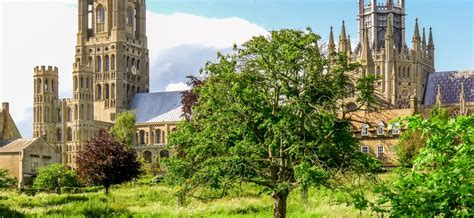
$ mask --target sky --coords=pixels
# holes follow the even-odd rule
[[[330,27],[334,25],[335,35],[339,35],[342,20],[346,21],[347,32],[352,36],[353,44],[358,41],[357,26],[357,0],[147,0],[147,30],[150,55],[150,91],[169,91],[186,89],[185,76],[198,73],[200,68],[209,60],[214,60],[218,51],[229,53],[233,44],[240,44],[257,35],[265,35],[269,31],[285,28],[304,29],[310,26],[313,31],[321,35],[323,40],[327,40]],[[60,98],[72,97],[72,66],[77,27],[77,0],[0,0],[0,101],[10,101],[11,113],[23,137],[32,137],[33,67],[39,65],[53,65],[59,67],[60,87]],[[474,0],[406,0],[406,19],[407,43],[410,48],[415,18],[419,18],[420,27],[433,28],[436,51],[436,71],[461,70],[474,70]]]

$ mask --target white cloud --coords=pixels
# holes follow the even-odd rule
[[[60,97],[72,97],[72,63],[74,59],[74,47],[76,42],[77,20],[77,9],[73,0],[41,1],[0,1],[0,101],[9,101],[13,116],[18,125],[23,136],[27,137],[31,136],[32,128],[33,80],[33,67],[39,65],[53,65],[59,67],[60,87]],[[169,15],[164,15],[148,12],[147,20],[148,45],[150,52],[151,91],[176,90],[185,87],[185,76],[197,73],[207,60],[214,60],[217,51],[228,53],[233,44],[240,44],[256,35],[267,34],[266,30],[259,26],[239,18],[215,19],[180,13]]]
[[[177,83],[171,83],[167,85],[165,90],[168,91],[181,91],[188,90],[191,88],[188,86],[183,82],[179,82]]]

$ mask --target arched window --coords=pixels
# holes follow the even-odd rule
[[[80,77],[80,87],[81,89],[84,88],[84,81],[83,77]]]
[[[132,58],[131,66],[134,67],[135,65],[135,58]]]
[[[146,151],[143,153],[143,157],[146,163],[151,163],[152,161],[152,153],[150,151]]]
[[[89,78],[86,78],[86,88],[88,89],[90,88],[89,84],[90,86],[89,82]]]
[[[42,80],[40,79],[38,79],[37,84],[37,93],[41,93],[42,91]]]
[[[57,128],[56,133],[56,141],[61,142],[62,140],[62,132],[60,128]]]
[[[61,109],[58,109],[57,112],[57,121],[60,122],[62,121],[62,116]]]
[[[71,121],[72,119],[72,110],[69,106],[67,110],[67,121]]]
[[[108,71],[110,71],[110,60],[108,55],[106,55],[105,58],[105,69],[106,73]]]
[[[128,68],[130,64],[129,61],[130,63],[130,57],[127,56],[126,59],[126,67]]]
[[[115,70],[115,61],[116,63],[115,59],[115,55],[112,55],[111,58],[111,70]]]
[[[110,97],[110,89],[109,84],[106,83],[105,86],[105,99],[109,99]]]
[[[72,130],[69,126],[67,129],[67,141],[70,142],[72,141]]]
[[[99,56],[97,56],[97,72],[102,72],[102,58]]]
[[[160,157],[163,158],[168,158],[169,156],[169,151],[165,150],[161,150],[163,151],[160,151]]]
[[[55,90],[54,80],[52,80],[51,83],[51,91],[54,92]]]
[[[407,78],[410,78],[410,67],[408,67],[407,70]]]
[[[83,119],[84,119],[84,110],[85,112],[84,106],[85,105],[81,104],[80,111],[80,117],[78,118]]]
[[[45,91],[49,91],[48,81],[46,78],[45,83]]]
[[[115,98],[115,84],[113,83],[112,82],[110,90],[112,100],[113,99]]]
[[[138,71],[140,68],[140,60],[137,60],[137,64],[136,67]]]
[[[162,143],[161,140],[161,130],[159,129],[157,130],[156,131],[156,135],[155,133],[156,137],[155,135],[156,139],[156,144],[161,144]]]
[[[105,28],[104,29],[105,23],[105,10],[103,6],[101,5],[99,5],[96,10],[97,10],[97,32],[103,32]]]
[[[78,105],[76,105],[78,104],[74,105],[74,120],[75,120],[79,119],[78,114]]]
[[[96,87],[96,100],[101,100],[102,98],[102,87],[99,83]]]
[[[134,9],[130,7],[129,7],[127,11],[127,19],[126,21],[127,25],[133,27],[134,19],[135,15],[134,13]]]
[[[140,130],[139,133],[139,143],[143,145],[144,143],[145,145],[145,132],[144,130]]]

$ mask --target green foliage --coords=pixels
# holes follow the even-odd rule
[[[285,216],[285,199],[292,190],[302,184],[310,184],[315,186],[332,185],[331,178],[346,172],[356,172],[360,175],[370,172],[377,163],[374,159],[360,153],[357,140],[353,139],[349,121],[338,116],[337,110],[341,108],[340,101],[347,96],[346,86],[349,82],[348,72],[355,69],[357,65],[348,63],[344,56],[335,55],[330,64],[319,52],[317,44],[319,36],[310,31],[282,30],[272,32],[269,37],[255,37],[235,50],[236,54],[226,56],[219,54],[217,63],[208,63],[204,71],[207,80],[194,90],[200,96],[194,107],[192,119],[180,124],[177,131],[170,136],[170,141],[182,155],[181,161],[171,160],[167,166],[171,183],[177,187],[190,186],[193,190],[208,188],[222,190],[222,194],[214,197],[223,197],[227,188],[242,182],[254,183],[270,191],[275,199],[283,199],[276,211],[276,216]],[[367,93],[361,99],[369,97],[367,92],[361,89],[359,93]]]
[[[418,116],[414,116],[407,119],[409,129],[418,132],[425,141],[425,147],[414,157],[412,169],[401,168],[397,171],[398,177],[392,184],[387,184],[381,187],[377,191],[380,195],[379,200],[372,206],[376,210],[389,213],[392,217],[409,216],[423,216],[432,217],[436,216],[457,217],[468,217],[474,215],[474,143],[474,115],[468,116],[460,116],[450,119],[442,113],[425,120]]]
[[[40,167],[38,175],[34,181],[33,186],[36,189],[40,189],[53,190],[57,188],[64,187],[76,187],[80,185],[77,179],[76,174],[74,171],[67,168],[61,164],[52,164],[41,168]]]
[[[17,182],[15,178],[12,178],[9,174],[7,170],[3,169],[0,168],[0,189],[4,188],[8,188],[13,186],[16,185]]]
[[[136,118],[134,113],[130,111],[126,111],[121,113],[117,116],[114,126],[110,129],[110,134],[115,138],[121,142],[123,144],[131,148],[136,131],[135,120]]]

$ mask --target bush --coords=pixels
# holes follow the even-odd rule
[[[8,188],[13,186],[17,183],[16,179],[11,177],[5,169],[0,169],[0,188]]]
[[[59,189],[62,187],[78,187],[79,185],[75,172],[65,167],[61,164],[53,164],[48,166],[40,168],[38,176],[34,181],[33,188],[37,189],[41,189],[54,190]]]

